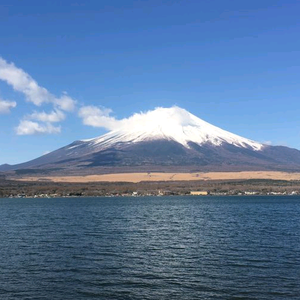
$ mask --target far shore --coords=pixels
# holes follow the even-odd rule
[[[218,180],[242,180],[257,179],[280,180],[292,181],[293,180],[300,180],[300,173],[295,173],[271,171],[244,171],[242,172],[209,172],[187,173],[129,173],[107,174],[96,175],[76,176],[46,176],[40,177],[28,176],[24,176],[20,178],[14,178],[14,180],[27,181],[40,181],[63,182],[77,183],[100,182],[129,182],[136,183],[144,181],[158,182],[159,181],[195,181]]]

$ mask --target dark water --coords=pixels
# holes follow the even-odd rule
[[[192,197],[152,198],[24,199],[0,199],[0,299],[180,299],[300,299],[300,197]]]

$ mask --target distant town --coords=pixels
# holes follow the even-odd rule
[[[236,180],[228,181],[188,181],[142,182],[138,183],[116,182],[112,183],[106,182],[74,183],[33,182],[24,182],[2,179],[0,181],[0,198],[45,198],[68,197],[130,197],[153,196],[177,196],[184,195],[209,197],[210,196],[243,196],[266,195],[300,195],[300,181],[271,180],[246,180],[240,181]]]

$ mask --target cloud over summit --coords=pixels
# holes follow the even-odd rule
[[[116,117],[111,116],[112,110],[107,108],[103,108],[94,106],[83,106],[79,111],[79,116],[82,120],[83,124],[94,127],[99,127],[104,128],[108,130],[114,130],[122,128],[129,130],[133,129],[134,130],[138,128],[151,128],[154,126],[175,126],[179,124],[184,125],[189,125],[192,121],[190,115],[187,111],[179,107],[175,106],[168,108],[158,107],[153,110],[150,110],[145,112],[135,113],[128,118],[118,119],[114,118]]]
[[[109,130],[113,130],[119,127],[121,121],[120,121],[111,116],[110,115],[112,111],[111,109],[97,107],[95,106],[85,106],[81,108],[80,109],[78,113],[79,117],[82,118],[83,123],[84,125],[88,125],[94,127],[99,127],[104,128]]]

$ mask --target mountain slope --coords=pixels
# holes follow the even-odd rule
[[[189,147],[188,143],[192,142],[199,145],[209,143],[216,146],[220,146],[224,143],[232,144],[238,147],[251,148],[254,150],[259,150],[264,146],[261,144],[223,130],[204,121],[181,108],[177,107],[173,107],[171,108],[159,108],[144,114],[137,114],[126,120],[121,128],[104,135],[104,136],[86,141],[95,146],[99,145],[109,147],[114,145],[120,142],[124,143],[126,142],[135,143],[152,140],[172,140],[179,143],[188,148]]]
[[[120,128],[97,138],[78,141],[29,162],[13,166],[4,165],[0,170],[23,170],[23,172],[43,172],[47,171],[60,172],[73,172],[96,173],[122,171],[151,171],[155,170],[166,171],[171,169],[181,171],[208,171],[217,170],[221,171],[242,170],[280,170],[293,171],[300,170],[300,151],[280,146],[275,147],[262,144],[239,136],[212,125],[202,120],[183,109],[176,107],[170,108],[159,108],[146,113],[135,114],[130,118],[120,121]]]

